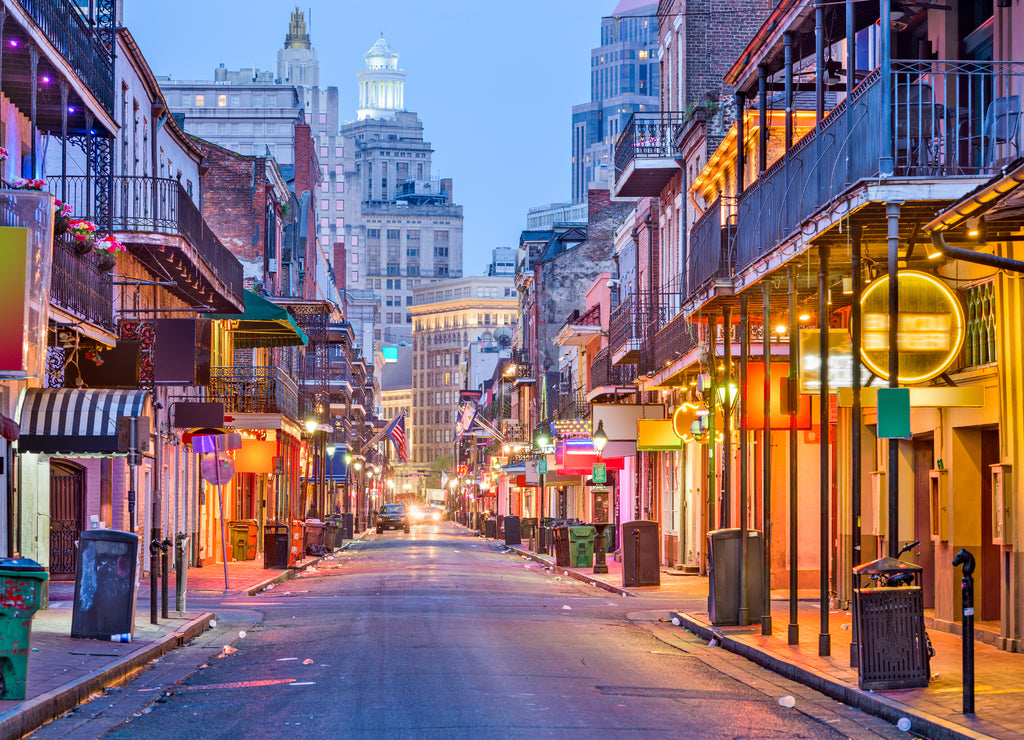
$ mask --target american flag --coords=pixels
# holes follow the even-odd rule
[[[399,414],[385,431],[385,435],[391,439],[402,462],[407,462],[408,457],[407,446],[407,441],[404,418],[404,414]]]

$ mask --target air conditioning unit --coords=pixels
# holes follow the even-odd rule
[[[268,261],[268,272],[273,273],[278,273],[278,258],[270,258]]]

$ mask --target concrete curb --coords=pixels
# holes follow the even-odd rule
[[[901,718],[905,717],[911,720],[911,732],[936,740],[981,740],[992,736],[961,726],[897,701],[834,680],[814,671],[783,660],[760,650],[755,647],[718,632],[706,623],[684,613],[671,612],[672,619],[679,619],[679,625],[706,640],[716,638],[724,649],[741,656],[783,677],[809,687],[835,700],[895,724]]]
[[[329,555],[325,555],[298,566],[290,567],[286,569],[282,569],[277,575],[270,577],[259,583],[246,589],[246,594],[252,596],[265,590],[268,586],[277,584],[290,579],[297,573],[303,571],[312,566],[317,565]],[[358,538],[344,542],[342,546],[334,550],[331,555],[348,549]]]
[[[555,572],[561,575],[566,575],[577,580],[593,585],[615,594],[634,597],[637,595],[622,588],[609,584],[576,571],[560,566],[555,565],[553,561],[549,560],[530,551],[521,550],[513,546],[504,545],[509,551],[527,557],[550,568]],[[493,540],[497,543],[501,540]]]
[[[94,671],[53,690],[27,700],[0,715],[0,737],[14,738],[21,737],[38,728],[47,722],[87,700],[92,694],[123,679],[151,661],[185,644],[209,628],[209,622],[216,617],[213,612],[207,612],[183,625],[180,631],[169,633],[155,641],[128,654],[111,666]]]

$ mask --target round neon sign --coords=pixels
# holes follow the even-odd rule
[[[899,317],[897,331],[897,343],[900,356],[898,382],[906,384],[921,383],[939,375],[951,365],[961,350],[964,338],[964,313],[955,293],[941,280],[926,273],[914,271],[900,271],[897,277],[899,300]],[[876,375],[884,379],[889,379],[888,365],[889,349],[888,276],[884,276],[869,284],[862,295],[861,356],[866,366]]]

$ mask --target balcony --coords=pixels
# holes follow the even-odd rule
[[[590,405],[586,397],[585,392],[581,389],[572,389],[560,396],[557,412],[557,419],[564,420],[585,419],[590,417]]]
[[[633,113],[616,142],[615,157],[615,182],[613,188],[613,197],[651,197],[660,195],[663,189],[680,170],[672,144],[676,130],[686,120],[683,112],[666,112]]]
[[[609,392],[613,389],[631,385],[636,375],[636,365],[619,365],[613,364],[609,348],[603,348],[595,354],[590,367],[590,387],[587,399],[592,401],[594,397]]]
[[[113,303],[113,286],[111,273],[99,270],[94,263],[94,255],[84,258],[76,256],[71,245],[70,235],[54,238],[50,297],[51,305],[60,308],[85,322],[101,328],[113,334],[115,330]]]
[[[638,373],[654,376],[669,368],[676,361],[685,358],[687,354],[696,349],[698,342],[698,326],[687,320],[681,309],[681,298],[679,292],[653,293],[648,302],[649,308],[646,329],[639,354]]]
[[[689,279],[687,287],[689,297],[702,292],[716,280],[731,279],[733,267],[730,239],[734,231],[733,227],[722,225],[722,203],[719,197],[695,223],[691,231],[691,243],[689,261]]]
[[[740,195],[735,246],[735,271],[743,272],[797,232],[806,221],[861,180],[877,180],[881,174],[880,160],[884,155],[880,131],[891,130],[893,179],[929,182],[929,187],[899,188],[899,201],[918,200],[928,211],[966,193],[1024,151],[1020,121],[1024,62],[893,61],[891,79],[883,80],[878,70],[869,75],[851,95]],[[885,240],[885,219],[867,219],[864,241]],[[884,86],[889,85],[890,107],[883,111]]]
[[[609,349],[612,361],[615,365],[628,364],[636,364],[640,347],[640,342],[642,334],[637,306],[637,298],[635,294],[631,294],[611,313],[609,328]]]
[[[133,256],[157,274],[170,274],[177,287],[167,288],[192,305],[208,306],[219,312],[233,312],[243,309],[243,272],[241,264],[208,227],[201,213],[180,183],[175,179],[126,176],[113,177],[112,226]],[[96,191],[100,185],[98,178],[82,176],[55,177],[48,178],[48,188],[72,206],[76,217],[88,218],[105,227],[105,214],[98,213]]]
[[[225,413],[240,414],[280,414],[298,422],[298,389],[294,380],[277,367],[210,367],[210,383],[207,390],[208,400],[224,404]]]

